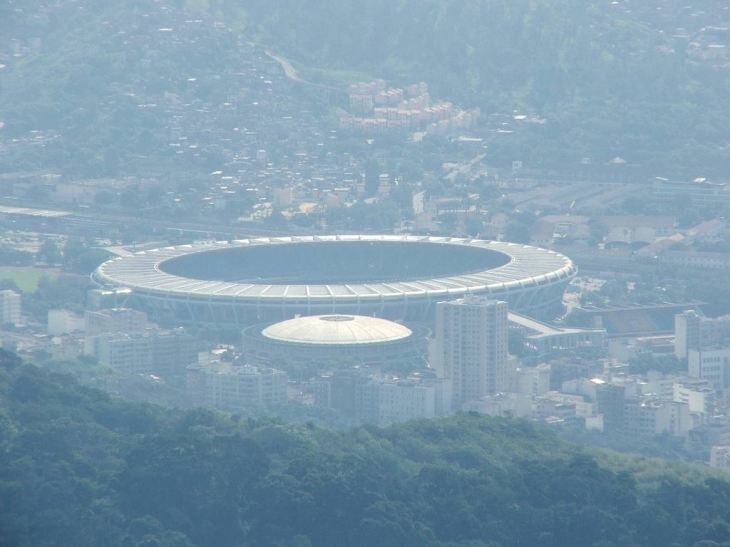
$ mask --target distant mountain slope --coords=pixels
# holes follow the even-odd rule
[[[394,1],[316,0],[304,3],[293,0],[277,2],[275,8],[266,0],[248,0],[245,4],[262,37],[305,64],[364,70],[404,81],[424,78],[441,94],[471,106],[481,106],[485,111],[518,109],[537,112],[549,121],[515,142],[506,142],[502,159],[523,159],[534,164],[569,169],[584,158],[603,163],[618,155],[645,168],[647,172],[671,176],[707,173],[725,175],[730,158],[730,33],[709,30],[698,23],[714,24],[721,29],[730,24],[730,9],[725,1],[703,0],[688,6],[680,2],[653,0],[644,2],[581,0],[414,0]],[[704,41],[717,44],[717,58],[701,56]]]
[[[0,164],[3,170],[56,170],[73,177],[102,177],[131,176],[169,180],[178,185],[191,178],[195,183],[239,154],[249,154],[262,147],[275,154],[277,144],[292,154],[287,138],[297,139],[297,133],[280,129],[282,116],[297,114],[307,135],[312,135],[313,114],[303,115],[302,101],[292,91],[278,64],[234,31],[202,12],[181,10],[172,3],[144,0],[107,3],[99,0],[56,1],[44,0],[9,0],[14,21],[6,30],[11,39],[0,45],[0,62],[7,66],[0,70],[0,120],[6,123],[0,131]]]
[[[181,158],[169,147],[168,138],[180,126],[199,127],[194,108],[171,117],[175,96],[188,104],[199,101],[202,109],[243,98],[237,91],[250,79],[232,77],[250,52],[244,46],[250,39],[290,58],[305,75],[327,78],[327,71],[359,71],[405,83],[425,79],[439,97],[509,116],[514,110],[543,117],[546,121],[500,137],[489,147],[487,161],[505,166],[518,159],[533,167],[571,172],[586,163],[602,165],[619,156],[640,176],[726,178],[730,155],[730,6],[722,0],[698,0],[689,5],[678,0],[648,0],[640,3],[627,0],[308,0],[159,0],[100,1],[10,0],[0,5],[0,32],[9,37],[0,47],[0,121],[6,122],[0,137],[38,138],[37,154],[17,153],[18,143],[6,144],[2,162],[16,169],[53,167],[86,175],[114,175],[121,164],[127,173],[163,172],[181,167]],[[212,139],[212,147],[183,167],[216,165],[227,144]],[[280,87],[277,101],[302,101],[301,89]],[[29,129],[52,130],[40,136],[28,137]]]
[[[81,387],[69,377],[49,374],[5,352],[0,353],[0,545],[87,545],[344,546],[496,546],[586,547],[729,545],[730,529],[730,482],[698,468],[629,458],[605,452],[590,453],[561,441],[525,422],[466,415],[443,420],[420,421],[389,428],[362,427],[339,433],[263,420],[242,419],[201,410],[184,413],[114,400],[100,392]]]

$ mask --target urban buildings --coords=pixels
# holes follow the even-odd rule
[[[447,389],[443,383],[436,380],[428,382],[416,377],[402,379],[394,378],[388,378],[371,381],[370,388],[375,392],[372,398],[375,407],[371,413],[375,418],[374,422],[380,425],[384,425],[421,418],[431,418],[445,414],[443,390]]]
[[[549,364],[543,363],[534,367],[523,367],[517,368],[513,377],[513,381],[512,392],[530,396],[540,396],[550,391],[550,380],[551,368]]]
[[[702,350],[714,348],[730,344],[730,316],[723,316],[716,318],[708,318],[693,310],[688,310],[675,316],[675,338],[674,345],[675,355],[682,360],[688,358],[690,350]]]
[[[81,331],[85,331],[85,318],[69,310],[63,309],[53,309],[48,311],[47,318],[47,331],[50,336],[59,336]]]
[[[133,332],[143,330],[149,326],[146,314],[143,312],[128,308],[109,308],[96,311],[87,311],[85,314],[85,331],[87,336],[92,337],[99,334],[113,332]]]
[[[103,334],[116,333],[131,333],[143,331],[150,326],[145,313],[128,308],[109,308],[94,311],[87,310],[84,317],[85,344],[84,349],[85,354],[90,355],[95,353],[94,345],[96,337]]]
[[[469,412],[476,412],[492,416],[519,418],[531,419],[535,416],[534,400],[532,396],[509,392],[502,392],[491,395],[485,396],[476,401],[470,401],[463,404],[462,409]]]
[[[631,436],[642,437],[649,437],[665,433],[677,436],[686,436],[694,425],[688,405],[684,403],[664,400],[657,398],[631,398],[626,400],[625,409],[625,433]]]
[[[674,216],[628,215],[609,215],[598,218],[599,225],[605,232],[604,241],[607,245],[620,243],[628,245],[639,243],[648,244],[654,243],[657,238],[670,236],[674,233],[676,220]]]
[[[234,363],[219,359],[211,359],[209,353],[202,353],[197,363],[188,366],[186,377],[186,391],[190,405],[205,406],[234,412],[257,407],[274,405],[286,402],[288,377],[286,373],[277,369]]]
[[[144,374],[157,376],[171,383],[183,383],[187,366],[196,362],[199,348],[199,341],[179,328],[167,331],[152,329],[142,331],[118,332],[101,333],[93,337],[87,347],[91,355],[97,359],[99,363],[130,375]]]
[[[544,359],[566,351],[584,348],[604,349],[606,345],[606,329],[592,329],[559,327],[513,312],[509,313],[510,328],[514,328],[523,333],[525,347],[536,359]]]
[[[15,325],[19,324],[21,321],[22,303],[21,295],[11,289],[0,290],[0,325],[10,324]]]
[[[719,446],[712,446],[710,449],[710,454],[709,465],[713,467],[722,468],[730,468],[730,446],[726,445],[721,445]]]
[[[707,349],[692,349],[688,350],[688,375],[694,378],[700,378],[711,382],[716,390],[722,390],[730,386],[730,347],[716,347]]]
[[[349,85],[349,111],[338,109],[338,116],[341,128],[368,134],[376,134],[397,131],[409,131],[422,130],[426,132],[446,134],[457,131],[463,131],[475,125],[480,115],[479,109],[463,110],[456,107],[449,101],[432,102],[427,85],[423,82],[403,88],[387,88],[385,80],[375,80],[368,82],[360,82]]]
[[[431,365],[440,377],[450,381],[452,390],[451,398],[452,409],[457,410],[466,402],[478,400],[485,396],[506,390],[509,386],[508,363],[508,312],[507,303],[478,297],[469,296],[455,301],[437,303],[435,329],[430,354]]]
[[[681,378],[675,380],[672,384],[672,399],[677,402],[686,403],[690,412],[708,417],[713,416],[716,409],[716,397],[715,390],[712,383],[708,380],[692,378]]]
[[[341,416],[354,422],[362,422],[385,425],[413,419],[438,417],[450,413],[450,383],[442,379],[426,377],[418,374],[402,377],[380,374],[361,368],[338,370],[322,375],[312,381],[311,387],[315,405],[333,409]]]
[[[658,178],[652,182],[652,196],[660,201],[684,200],[692,203],[698,205],[730,204],[730,185],[723,182],[712,182],[702,178],[697,179],[690,182],[670,180]]]

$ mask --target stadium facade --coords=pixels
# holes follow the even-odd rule
[[[131,304],[146,311],[158,321],[225,328],[280,321],[300,315],[345,314],[375,316],[395,320],[431,322],[437,302],[460,298],[468,294],[483,295],[508,302],[512,310],[535,316],[548,317],[559,312],[564,289],[577,270],[570,259],[553,251],[520,244],[461,238],[399,235],[335,235],[323,236],[275,237],[189,244],[144,251],[105,262],[91,276],[103,288],[126,288],[132,291]]]

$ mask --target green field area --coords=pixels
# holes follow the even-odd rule
[[[36,292],[40,279],[45,275],[49,277],[54,278],[58,276],[58,270],[46,268],[26,267],[13,267],[5,266],[0,268],[0,281],[8,280],[13,282],[24,292]]]

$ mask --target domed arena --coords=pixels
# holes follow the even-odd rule
[[[433,316],[436,303],[473,294],[508,301],[512,310],[543,317],[553,315],[560,310],[563,291],[576,271],[571,260],[556,252],[526,245],[462,238],[398,235],[334,235],[328,236],[274,237],[172,246],[115,258],[101,265],[92,276],[101,287],[128,288],[132,293],[131,305],[146,311],[157,320],[202,326],[241,327],[256,323],[280,321],[300,315],[361,315],[411,321],[429,321]]]
[[[424,354],[425,332],[415,332],[402,324],[376,317],[349,315],[320,315],[294,318],[268,326],[254,325],[244,330],[243,339],[244,354],[250,362],[294,362],[324,365],[331,361],[341,363],[344,356],[354,364],[371,365],[415,360]]]

